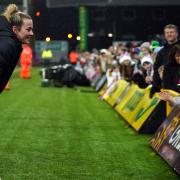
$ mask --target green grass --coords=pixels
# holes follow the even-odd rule
[[[149,144],[151,136],[139,135],[124,122],[105,102],[99,101],[96,93],[81,92],[82,87],[70,89],[66,88],[56,88],[50,87],[46,88],[40,87],[40,78],[38,69],[34,69],[31,80],[23,80],[18,78],[18,70],[17,68],[11,81],[10,91],[4,92],[0,95],[0,176],[2,180],[59,180],[63,179],[72,180],[117,180],[159,180],[174,180],[179,178],[177,174],[167,164],[164,160],[154,153]]]

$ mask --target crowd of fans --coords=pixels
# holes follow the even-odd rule
[[[82,73],[84,73],[91,82],[95,76],[100,75],[106,75],[107,79],[107,85],[110,86],[113,82],[117,80],[122,79],[126,80],[132,83],[136,83],[140,88],[145,88],[150,85],[152,85],[150,97],[156,92],[160,91],[161,88],[170,89],[180,93],[180,43],[178,40],[178,30],[176,25],[170,24],[164,27],[164,35],[166,43],[162,44],[155,40],[148,42],[136,43],[134,42],[126,44],[121,43],[111,46],[107,49],[99,49],[101,50],[93,49],[91,53],[87,51],[79,53],[79,55],[76,62],[74,62],[75,68]]]

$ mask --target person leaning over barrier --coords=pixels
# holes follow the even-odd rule
[[[154,65],[154,69],[153,82],[152,87],[150,93],[150,98],[152,98],[152,97],[155,92],[159,92],[161,88],[161,80],[159,76],[158,70],[160,66],[167,64],[169,62],[168,55],[172,47],[177,44],[180,44],[180,42],[178,40],[178,27],[176,25],[172,24],[169,24],[164,27],[164,35],[166,42],[166,43],[162,49],[158,52]]]
[[[2,92],[12,74],[13,71],[19,59],[20,55],[22,51],[22,44],[29,44],[30,40],[33,35],[33,24],[32,19],[29,15],[19,11],[17,6],[14,4],[9,4],[4,11],[0,16],[0,93]]]

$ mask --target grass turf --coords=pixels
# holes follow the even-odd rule
[[[16,69],[10,84],[10,91],[2,93],[0,97],[0,176],[2,180],[46,180],[44,179],[54,180],[69,179],[78,180],[82,179],[87,180],[106,180],[124,180],[128,179],[137,180],[154,180],[158,179],[169,180],[174,180],[179,178],[177,174],[157,155],[153,152],[148,142],[152,136],[139,135],[126,124],[106,103],[99,101],[96,94],[81,91],[80,87],[71,89],[65,88],[55,88],[51,87],[47,88],[40,87],[40,82],[39,69],[35,68],[33,71],[31,80],[18,79],[18,69]]]

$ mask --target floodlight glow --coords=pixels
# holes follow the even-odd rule
[[[113,34],[112,33],[108,33],[108,37],[113,37]]]
[[[72,34],[68,34],[68,38],[70,39],[74,36]]]
[[[78,36],[75,38],[79,41],[81,39],[80,36]]]
[[[46,37],[46,42],[50,42],[51,40],[51,38],[50,37]]]
[[[37,18],[38,17],[41,15],[40,11],[37,11],[36,14]]]
[[[93,37],[94,35],[94,33],[88,33],[88,37]]]

